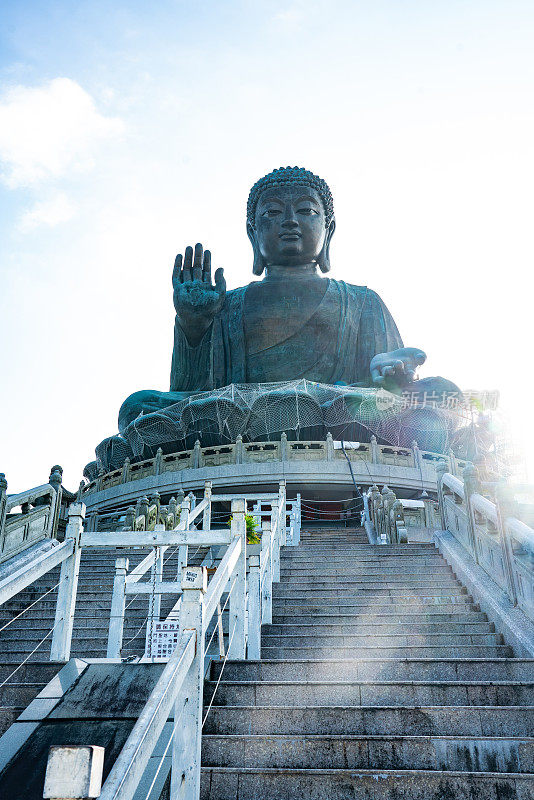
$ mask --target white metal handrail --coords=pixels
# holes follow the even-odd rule
[[[197,642],[197,634],[193,629],[183,633],[176,649],[163,671],[102,788],[99,800],[131,800],[134,795],[157,742],[173,708],[195,657],[195,649]]]

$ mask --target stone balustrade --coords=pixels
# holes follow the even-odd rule
[[[436,464],[445,457],[440,454],[419,450],[416,442],[409,448],[378,444],[374,436],[370,443],[346,444],[343,450],[341,442],[335,441],[329,433],[324,441],[289,441],[283,433],[279,442],[244,442],[239,435],[235,443],[212,447],[201,447],[198,440],[192,450],[166,454],[160,448],[153,458],[133,463],[127,458],[121,468],[108,473],[101,472],[96,479],[82,487],[80,498],[85,498],[90,494],[149,477],[170,472],[179,472],[183,470],[217,467],[233,464],[260,464],[266,462],[281,462],[302,461],[311,463],[341,461],[347,459],[352,462],[364,462],[368,464],[417,469],[425,479],[433,479]],[[451,453],[447,457],[447,465],[452,474],[459,474],[466,464]]]
[[[474,561],[507,596],[514,606],[518,606],[529,619],[534,622],[534,530],[516,518],[517,507],[506,485],[496,487],[495,502],[484,495],[475,467],[469,463],[464,470],[463,479],[449,473],[447,463],[443,461],[437,466],[439,506],[442,529],[449,532]]]

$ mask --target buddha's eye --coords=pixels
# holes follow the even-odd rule
[[[309,215],[309,216],[318,214],[318,213],[314,208],[310,207],[300,207],[297,211],[302,214]]]
[[[271,208],[263,212],[262,216],[270,217],[274,217],[279,215],[282,213],[280,209],[276,208]]]

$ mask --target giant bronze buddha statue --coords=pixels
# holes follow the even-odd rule
[[[176,257],[173,274],[174,304],[176,310],[174,341],[169,392],[143,390],[130,395],[119,410],[119,436],[132,444],[142,428],[149,426],[153,415],[165,422],[161,443],[152,430],[149,450],[159,443],[178,450],[181,421],[193,404],[209,402],[223,386],[256,387],[255,397],[275,392],[278,398],[284,394],[284,383],[302,380],[300,394],[315,395],[313,402],[329,408],[336,401],[335,390],[330,399],[325,387],[348,387],[353,409],[377,394],[397,396],[408,391],[413,399],[431,391],[434,396],[460,392],[455,385],[441,378],[416,379],[416,370],[427,358],[420,348],[405,347],[393,318],[379,296],[369,288],[325,277],[330,271],[330,243],[335,230],[333,196],[325,181],[304,168],[278,168],[255,183],[250,192],[247,207],[247,231],[253,250],[253,274],[264,277],[241,288],[227,291],[222,267],[216,270],[212,281],[211,254],[199,244]],[[235,430],[247,437],[247,409]],[[413,420],[402,436],[413,438]],[[177,423],[175,442],[168,429]],[[365,440],[365,433],[359,424],[359,440]],[[193,433],[202,440],[202,426]],[[213,442],[213,426],[206,440]],[[369,427],[368,434],[384,432]],[[314,390],[315,384],[323,387],[322,393]],[[275,429],[273,439],[282,432]]]

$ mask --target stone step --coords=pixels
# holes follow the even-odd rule
[[[204,767],[202,773],[200,800],[249,800],[263,798],[274,800],[287,800],[298,797],[314,800],[388,800],[437,800],[453,798],[484,800],[528,800],[534,788],[532,776],[517,774],[446,772],[415,770],[353,770],[313,769],[307,770]]]
[[[405,635],[414,633],[418,635],[437,634],[447,635],[458,634],[489,634],[494,633],[494,624],[487,622],[420,622],[416,625],[412,622],[402,622],[393,620],[388,615],[384,615],[383,622],[375,621],[367,625],[361,622],[359,618],[352,618],[352,622],[325,622],[318,620],[309,624],[296,624],[288,621],[281,624],[264,625],[262,629],[262,636],[302,636],[313,637],[322,641],[322,635],[353,636],[379,636],[398,634]]]
[[[315,682],[309,681],[287,682],[234,682],[223,680],[218,683],[214,681],[205,681],[205,702],[209,704],[215,691],[215,703],[220,706],[286,706],[296,705],[304,707],[327,706],[534,706],[534,682],[445,682],[441,681],[427,682]]]
[[[306,647],[333,648],[385,647],[452,646],[458,649],[467,645],[497,646],[503,644],[502,636],[497,633],[469,634],[450,634],[434,633],[422,634],[414,633],[395,633],[384,635],[355,635],[335,634],[327,635],[322,633],[313,637],[286,634],[276,635],[264,634],[261,638],[262,648],[269,648],[276,647],[301,649]]]
[[[17,675],[15,675],[13,679],[14,682],[10,682],[0,687],[0,706],[4,708],[6,707],[19,708],[22,710],[43,690],[47,683],[15,682]]]
[[[12,681],[26,683],[36,683],[47,684],[58,672],[64,666],[65,662],[55,662],[45,661],[47,662],[37,664],[33,663],[27,663],[21,666]],[[4,681],[11,675],[13,668],[12,663],[7,663],[3,657],[0,663],[0,682]]]
[[[380,607],[388,609],[392,606],[403,606],[413,608],[425,608],[429,606],[458,604],[463,605],[474,605],[472,598],[464,592],[427,594],[414,593],[410,594],[402,594],[370,593],[363,591],[346,594],[340,590],[337,597],[330,595],[324,597],[319,593],[302,593],[296,597],[290,595],[273,597],[273,607],[282,609],[291,606],[315,607],[321,609],[336,607],[340,610],[355,606]]]
[[[208,734],[202,738],[202,766],[293,769],[369,769],[452,770],[465,772],[534,773],[534,738],[500,737],[496,738],[448,736],[389,736],[375,737],[308,735],[225,735]]]
[[[460,595],[452,598],[443,597],[427,598],[416,601],[413,597],[403,602],[396,602],[394,598],[387,598],[359,599],[351,598],[338,602],[331,600],[318,603],[302,600],[289,604],[285,601],[278,601],[273,608],[273,616],[284,616],[296,614],[312,616],[323,614],[349,615],[353,617],[366,613],[374,616],[378,614],[396,615],[433,613],[438,611],[442,613],[479,613],[479,607],[466,595]]]
[[[445,658],[449,656],[455,658],[503,658],[512,657],[514,651],[507,645],[442,645],[386,646],[338,647],[315,645],[305,647],[262,646],[262,657],[269,659],[316,659],[321,660],[327,657],[336,657],[341,659],[362,658],[368,657],[383,658]]]
[[[334,586],[368,583],[379,586],[395,585],[399,583],[417,585],[422,582],[431,585],[433,581],[441,585],[458,585],[458,581],[451,571],[436,572],[435,570],[430,569],[426,571],[385,573],[378,571],[374,573],[366,572],[348,572],[335,575],[321,574],[290,574],[281,577],[280,585],[293,587],[323,584]]]
[[[367,613],[363,612],[350,614],[339,613],[319,613],[307,614],[295,613],[291,610],[285,612],[273,614],[273,625],[289,625],[304,626],[314,630],[317,625],[367,625],[372,626],[385,624],[390,625],[413,625],[430,624],[443,625],[488,623],[486,615],[479,611],[473,611],[450,613],[433,612],[417,613]],[[268,625],[262,629],[267,631]]]
[[[288,584],[273,585],[273,598],[288,598],[299,599],[300,596],[317,598],[367,596],[385,596],[400,597],[405,596],[422,597],[444,595],[467,595],[467,590],[461,585],[432,585],[429,581],[417,586],[384,586],[360,584],[354,587],[342,585],[328,589],[324,588],[316,588],[312,586],[303,590],[292,589]]]
[[[205,733],[228,734],[258,734],[267,735],[273,732],[289,735],[314,734],[359,735],[418,735],[505,736],[511,731],[518,737],[529,737],[534,729],[534,707],[528,706],[317,706],[221,706],[213,704],[207,717],[204,727]]]

